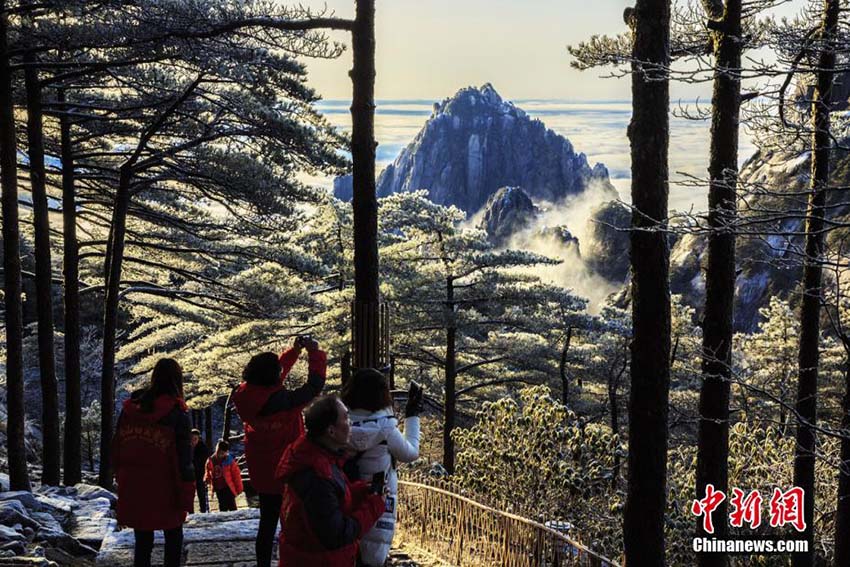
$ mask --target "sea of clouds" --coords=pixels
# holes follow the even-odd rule
[[[622,200],[628,202],[630,191],[630,166],[629,143],[626,132],[631,115],[631,101],[588,101],[548,100],[513,100],[515,105],[571,141],[576,151],[585,153],[591,165],[600,162],[606,165]],[[707,175],[710,121],[682,118],[680,110],[687,108],[692,115],[711,109],[708,101],[675,101],[670,103],[674,114],[671,118],[670,135],[670,171],[671,175],[670,208],[679,211],[706,209],[707,186],[693,186],[692,178],[704,179]],[[399,153],[415,136],[431,115],[434,100],[383,100],[377,102],[376,127],[378,172],[394,160]],[[346,131],[350,130],[350,101],[328,100],[318,104],[319,109],[331,123]],[[742,131],[738,159],[742,164],[755,150],[747,132]],[[330,187],[333,181],[329,179],[317,179],[318,183]]]

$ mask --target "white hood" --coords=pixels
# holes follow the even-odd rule
[[[398,427],[398,421],[390,408],[386,408],[370,414],[365,411],[354,410],[349,414],[352,425],[350,443],[356,451],[365,451],[386,441],[393,430]]]

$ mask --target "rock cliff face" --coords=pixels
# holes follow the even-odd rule
[[[497,245],[503,245],[514,234],[526,228],[534,222],[538,211],[531,199],[520,187],[504,187],[499,189],[489,198],[485,208],[483,218],[480,225],[485,231],[492,242]]]
[[[589,269],[615,284],[624,284],[629,273],[630,265],[629,251],[630,247],[630,239],[628,230],[631,222],[631,211],[624,205],[616,201],[610,201],[601,204],[593,210],[587,222],[585,233],[589,236],[584,244],[584,258]]]
[[[519,186],[535,201],[558,201],[567,196],[580,193],[596,182],[616,195],[604,165],[589,166],[585,155],[575,151],[569,140],[546,128],[542,122],[530,118],[525,112],[501,98],[489,82],[479,88],[466,88],[440,103],[436,103],[431,117],[415,138],[381,174],[378,180],[378,196],[385,196],[397,192],[428,189],[431,200],[439,204],[456,206],[470,214],[479,211],[500,187]],[[351,199],[351,179],[339,178],[334,185],[336,197],[345,200]]]
[[[805,194],[809,182],[810,156],[808,152],[797,154],[788,152],[760,153],[756,152],[743,166],[740,173],[742,187],[760,187],[759,193],[747,197],[747,209],[739,212],[743,219],[749,219],[748,229],[762,234],[739,236],[736,253],[737,272],[734,328],[738,331],[751,332],[759,325],[759,309],[767,304],[772,296],[787,298],[796,305],[799,295],[795,291],[800,282],[804,227]],[[671,247],[671,290],[684,296],[685,301],[701,311],[704,298],[705,284],[703,271],[707,253],[706,238],[700,235],[688,234],[679,238]],[[836,150],[831,168],[832,186],[846,186],[850,181],[850,152]],[[845,223],[850,219],[850,206],[840,191],[834,191],[828,198],[828,216],[833,221]],[[848,236],[847,228],[838,228],[827,237],[828,241],[836,242]],[[756,211],[760,214],[761,222],[754,225]],[[769,211],[788,211],[782,215]],[[773,217],[771,221],[766,221],[765,216]]]

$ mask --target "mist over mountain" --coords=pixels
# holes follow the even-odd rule
[[[413,140],[380,175],[377,181],[378,196],[385,196],[398,192],[427,189],[431,200],[441,205],[454,205],[471,215],[480,210],[497,190],[503,187],[521,187],[533,201],[558,202],[571,195],[578,194],[597,184],[616,198],[616,191],[610,182],[607,168],[602,164],[590,165],[585,155],[575,150],[569,140],[549,129],[539,120],[534,119],[510,102],[504,101],[491,84],[487,83],[479,88],[471,87],[462,89],[453,96],[435,104],[431,116]],[[350,200],[352,193],[351,177],[336,179],[334,186],[335,195],[342,200]]]

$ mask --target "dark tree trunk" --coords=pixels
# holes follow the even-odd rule
[[[351,108],[352,119],[353,207],[355,302],[353,328],[354,357],[352,365],[356,368],[376,367],[380,364],[378,343],[379,331],[379,266],[377,236],[377,219],[378,211],[375,174],[376,144],[374,135],[375,35],[375,0],[357,0],[355,22],[353,32],[353,67],[350,74],[353,82],[353,96]]]
[[[344,386],[348,381],[351,377],[352,373],[352,355],[350,350],[346,350],[341,359],[341,385]]]
[[[63,261],[64,295],[65,425],[64,434],[64,484],[72,486],[82,481],[81,471],[82,467],[81,442],[82,432],[81,400],[79,275],[78,244],[76,230],[76,214],[75,179],[70,119],[64,114],[68,109],[63,107],[60,122],[62,179],[62,203],[64,252]],[[58,89],[57,99],[60,104],[66,101],[64,89]]]
[[[25,418],[23,367],[23,335],[21,265],[19,242],[19,221],[17,175],[17,151],[12,93],[12,78],[8,50],[8,28],[5,0],[0,0],[0,184],[2,192],[4,267],[4,290],[6,349],[6,381],[8,421],[6,430],[9,473],[11,490],[30,490],[25,444]]]
[[[205,437],[205,441],[207,446],[209,450],[214,451],[213,438],[213,422],[212,418],[213,414],[213,406],[208,406],[204,411]]]
[[[829,107],[836,57],[834,45],[839,17],[839,0],[825,0],[822,27],[820,31],[821,49],[818,66],[817,83],[812,104],[812,142],[811,187],[806,218],[806,235],[798,362],[799,371],[796,408],[798,415],[794,467],[794,485],[803,489],[805,495],[804,506],[805,530],[802,535],[808,542],[808,553],[792,555],[793,567],[813,566],[815,562],[814,525],[816,425],[817,419],[817,386],[819,367],[820,309],[822,298],[822,267],[824,235],[824,206],[829,183],[831,143]]]
[[[569,379],[566,368],[568,353],[572,339],[573,327],[569,327],[566,336],[560,359],[559,370],[562,386],[562,402],[565,407],[568,407],[569,403]]]
[[[60,472],[61,450],[60,442],[58,390],[55,361],[52,290],[52,276],[49,215],[46,187],[44,152],[42,93],[34,56],[30,54],[24,57],[24,61],[29,64],[24,71],[26,94],[28,151],[34,224],[35,279],[37,314],[37,326],[40,380],[42,395],[42,433],[43,437],[42,466],[42,485],[60,485]]]
[[[446,281],[446,347],[445,370],[445,402],[443,436],[443,466],[452,475],[454,471],[454,443],[451,435],[455,425],[456,407],[456,332],[454,306],[454,281],[452,276],[447,276]]]
[[[624,343],[624,352],[622,365],[617,374],[613,374],[613,366],[608,381],[608,391],[610,418],[610,425],[613,434],[619,436],[619,402],[618,391],[621,379],[627,367],[628,361],[625,351],[627,347]],[[612,489],[616,489],[619,481],[621,466],[621,459],[619,449],[614,456],[612,483],[611,482]]]
[[[709,216],[708,257],[706,273],[706,294],[703,329],[702,387],[700,393],[700,415],[697,452],[696,498],[703,498],[708,483],[724,493],[728,493],[728,451],[729,411],[735,282],[735,228],[740,104],[741,28],[741,0],[727,0],[724,14],[709,14],[713,20],[720,20],[722,29],[715,37],[715,66],[710,158]],[[725,499],[713,514],[716,538],[724,538],[728,532]],[[727,557],[725,553],[698,554],[698,564],[702,567],[727,565]],[[699,534],[706,535],[699,520],[697,529]]]
[[[233,410],[232,399],[232,395],[236,388],[232,389],[225,402],[223,418],[223,429],[221,438],[229,443],[231,438],[232,410]]]
[[[845,392],[843,400],[843,408],[842,429],[844,435],[841,440],[841,461],[838,474],[838,485],[837,506],[835,518],[835,558],[834,563],[835,567],[844,567],[850,564],[850,517],[850,360],[847,360],[845,371]]]
[[[635,30],[632,71],[633,116],[628,131],[631,144],[633,214],[631,240],[633,338],[631,346],[631,391],[629,409],[628,489],[624,520],[624,545],[627,564],[645,567],[665,565],[665,543],[664,534],[671,338],[669,273],[669,250],[666,233],[666,220],[668,211],[669,80],[667,74],[670,58],[669,26],[670,22],[670,0],[638,0],[635,9]]]
[[[111,456],[111,444],[113,433],[113,419],[115,400],[115,355],[120,283],[125,242],[126,221],[130,198],[131,168],[123,165],[120,170],[118,189],[115,198],[111,228],[110,255],[109,271],[106,275],[106,293],[104,313],[104,331],[102,361],[101,406],[102,411],[101,424],[100,460],[99,483],[106,488],[112,486]]]

